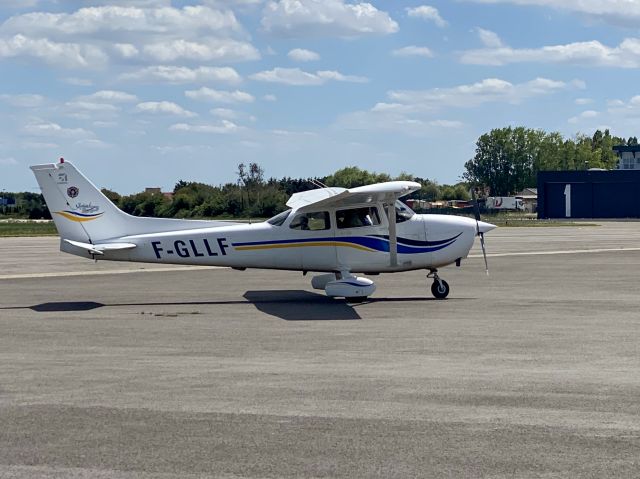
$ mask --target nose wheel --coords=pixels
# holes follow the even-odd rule
[[[431,291],[433,295],[437,299],[445,299],[449,295],[450,289],[449,284],[445,281],[440,278],[436,270],[431,270],[427,277],[429,278],[433,278],[434,280],[431,286]]]

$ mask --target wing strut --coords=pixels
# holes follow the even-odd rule
[[[395,197],[392,202],[387,205],[387,215],[389,223],[389,242],[390,262],[390,266],[394,267],[398,265],[397,250],[397,241],[396,220]]]

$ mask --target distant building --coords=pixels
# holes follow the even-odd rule
[[[620,170],[640,170],[640,145],[618,145],[613,147],[613,149],[617,154],[619,159],[617,169]]]
[[[638,191],[640,191],[640,168],[636,168],[624,170],[594,171],[583,170],[561,171],[546,171],[538,172],[538,218],[640,218],[640,201],[638,201]]]
[[[537,207],[538,195],[537,188],[526,188],[515,195],[517,198],[522,200],[522,203],[526,212],[533,213],[537,212]]]

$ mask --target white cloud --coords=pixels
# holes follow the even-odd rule
[[[405,57],[414,56],[421,56],[426,58],[430,58],[434,56],[432,51],[426,47],[421,47],[412,45],[393,50],[392,53],[393,56]]]
[[[60,80],[65,83],[76,86],[90,86],[94,83],[91,80],[87,79],[80,78],[74,77],[67,77]]]
[[[464,51],[460,58],[461,63],[483,65],[504,65],[514,63],[530,62],[535,63],[552,63],[591,66],[605,67],[640,68],[640,38],[627,38],[616,47],[608,47],[597,41],[580,42],[529,49],[517,49],[505,46]]]
[[[324,84],[328,80],[361,83],[369,81],[364,77],[345,75],[336,71],[318,71],[315,73],[306,72],[297,68],[283,68],[277,67],[272,70],[259,72],[249,76],[253,80],[276,83],[280,83],[295,86],[315,86]]]
[[[358,76],[352,75],[345,75],[339,72],[335,71],[323,70],[325,71],[317,71],[316,74],[319,77],[326,80],[331,80],[344,82],[361,83],[365,83],[369,81],[369,79],[365,77]]]
[[[302,136],[304,137],[317,136],[317,133],[308,131],[298,131],[278,129],[273,129],[275,130],[271,130],[271,133],[278,136],[284,136],[288,137],[293,136]]]
[[[260,58],[258,50],[247,41],[248,36],[230,8],[217,9],[203,5],[178,7],[150,5],[143,8],[133,5],[110,5],[83,8],[67,13],[32,12],[13,16],[0,25],[0,57],[22,56],[36,58],[56,65],[70,68],[101,67],[111,60],[129,62],[133,59],[138,61],[169,62],[184,60],[207,62],[216,61],[235,61],[254,60]]]
[[[118,123],[114,121],[93,121],[92,125],[98,128],[112,128],[118,126]]]
[[[448,23],[440,16],[439,11],[435,7],[423,5],[418,7],[408,8],[406,10],[409,16],[415,18],[420,18],[429,21],[433,21],[437,26],[441,28],[445,27]]]
[[[185,83],[202,83],[211,81],[232,84],[236,84],[241,82],[241,78],[235,69],[228,67],[203,67],[193,68],[173,66],[151,66],[132,72],[121,75],[119,80],[128,81],[136,81],[152,83],[158,81],[163,81],[176,84]]]
[[[309,85],[320,85],[324,83],[323,79],[314,74],[303,71],[298,68],[283,68],[277,67],[272,70],[264,71],[250,75],[250,79],[261,81],[279,83],[298,86]]]
[[[263,96],[263,99],[266,101],[273,102],[277,101],[277,99],[276,95],[271,94],[267,94]]]
[[[203,87],[197,90],[191,90],[185,91],[185,96],[193,100],[206,101],[218,103],[250,103],[254,101],[254,97],[250,94],[246,92],[238,90],[232,91],[227,91],[215,90],[207,87]]]
[[[370,110],[353,112],[341,116],[335,124],[336,128],[377,131],[391,131],[414,136],[430,135],[439,130],[462,128],[465,124],[458,120],[440,117],[442,111],[450,112],[454,109],[474,108],[489,103],[500,103],[519,104],[528,99],[577,88],[576,82],[563,82],[540,78],[518,84],[514,84],[501,79],[491,78],[472,84],[465,84],[447,88],[436,88],[425,90],[409,90],[389,91],[387,95],[391,102],[378,102]]]
[[[318,53],[309,50],[297,48],[289,51],[287,55],[291,60],[301,62],[316,61],[320,59],[320,57]]]
[[[636,95],[626,102],[619,100],[613,100],[608,103],[608,112],[614,119],[631,118],[637,119],[640,115],[640,95]],[[637,125],[634,126],[637,130]]]
[[[0,95],[0,100],[10,105],[15,107],[26,108],[34,108],[42,105],[44,101],[44,96],[37,94],[15,94],[11,95],[5,94]]]
[[[180,9],[171,7],[151,8],[143,8],[132,6],[105,5],[103,6],[82,8],[72,13],[56,13],[34,12],[11,17],[2,24],[1,31],[18,32],[33,35],[53,37],[64,35],[93,35],[106,32],[117,32],[124,34],[135,32],[139,33],[143,32],[157,34],[172,34],[188,32],[206,32],[229,33],[242,31],[241,27],[231,10],[217,10],[204,6],[186,6]]]
[[[194,132],[201,133],[227,134],[236,132],[241,129],[238,125],[228,120],[222,120],[217,124],[202,124],[196,125],[192,124],[180,123],[172,125],[169,129],[173,131]]]
[[[429,122],[430,127],[431,126],[445,128],[460,128],[464,126],[464,123],[460,121],[450,120],[445,120],[441,119],[439,120],[433,120]]]
[[[479,3],[505,3],[519,5],[524,5],[548,7],[560,10],[565,10],[587,15],[594,18],[616,24],[630,26],[636,28],[640,17],[640,3],[635,0],[564,0],[560,1],[556,0],[470,0]]]
[[[45,38],[31,38],[21,34],[17,34],[12,37],[6,38],[0,38],[0,58],[23,57],[31,57],[45,62],[55,67],[72,68],[98,68],[104,66],[108,59],[107,55],[100,49],[92,45],[54,42]]]
[[[586,110],[579,114],[579,115],[572,117],[568,120],[569,123],[574,124],[586,119],[592,119],[598,116],[600,114],[596,111],[592,110]]]
[[[212,115],[222,119],[231,120],[247,120],[251,122],[255,122],[256,120],[255,116],[247,114],[247,113],[226,108],[215,108],[210,110],[210,112]]]
[[[66,105],[70,110],[79,110],[84,111],[109,113],[118,111],[119,108],[111,104],[98,102],[75,100],[77,101],[67,102]]]
[[[127,59],[134,58],[139,55],[139,50],[135,45],[127,43],[115,43],[112,48],[120,57]]]
[[[92,148],[99,149],[111,147],[112,145],[101,140],[97,139],[84,139],[76,141],[74,145],[87,148]]]
[[[241,61],[256,60],[260,58],[258,50],[249,43],[226,38],[222,39],[214,38],[209,38],[196,41],[190,41],[183,39],[156,42],[144,46],[144,50],[145,54],[155,61],[168,62],[179,60],[208,61]]]
[[[593,99],[587,98],[578,98],[574,100],[574,103],[577,105],[585,105],[593,103]]]
[[[36,122],[29,123],[23,127],[23,131],[28,134],[36,136],[45,136],[65,138],[80,138],[93,137],[95,133],[81,128],[66,128],[56,123],[41,121],[34,121]]]
[[[477,27],[476,31],[480,40],[486,48],[498,48],[503,46],[503,43],[499,36],[494,32],[489,30],[484,29]]]
[[[140,103],[136,106],[136,111],[145,113],[162,114],[168,114],[185,117],[193,117],[198,116],[193,112],[189,111],[172,102],[166,101],[154,102],[153,101]]]
[[[21,144],[21,147],[27,149],[45,149],[49,150],[59,148],[59,144],[50,142],[27,141]]]
[[[106,90],[101,90],[92,94],[80,97],[80,99],[84,100],[100,102],[120,103],[137,101],[137,96],[132,94],[127,93],[122,91]]]
[[[462,85],[450,88],[438,88],[427,90],[402,90],[389,92],[389,98],[398,103],[411,107],[420,106],[424,108],[454,107],[463,108],[474,107],[489,102],[504,102],[516,104],[528,98],[545,95],[571,88],[573,84],[543,78],[539,78],[519,84],[513,84],[507,81],[495,78],[489,78],[473,84]]]
[[[217,108],[210,110],[211,114],[220,118],[232,120],[234,119],[238,119],[241,115],[237,111],[225,108]]]
[[[280,0],[268,2],[263,12],[262,25],[266,31],[285,36],[296,36],[300,37],[321,36],[355,37],[370,34],[389,34],[398,31],[398,24],[385,12],[379,10],[369,3],[358,2],[346,4],[344,0]]]

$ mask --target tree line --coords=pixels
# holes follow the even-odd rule
[[[411,194],[409,198],[429,201],[448,200],[469,200],[469,188],[478,187],[494,196],[509,196],[527,187],[535,187],[537,172],[545,170],[582,170],[592,168],[614,169],[617,165],[617,156],[612,148],[617,145],[638,145],[636,137],[626,139],[610,135],[609,130],[595,132],[592,136],[578,135],[573,138],[565,138],[559,133],[521,127],[508,127],[490,131],[477,139],[475,156],[465,163],[465,170],[459,183],[452,185],[440,185],[436,181],[406,173],[394,178],[387,174],[372,172],[353,166],[341,169],[326,177],[306,178],[266,178],[262,167],[256,163],[238,165],[236,182],[216,186],[194,181],[179,180],[170,195],[146,192],[129,195],[123,195],[103,188],[103,193],[121,209],[132,215],[177,218],[263,218],[270,217],[285,209],[285,203],[292,194],[314,188],[319,184],[349,188],[396,179],[416,181],[422,185],[421,189]],[[0,206],[0,213],[9,216],[32,218],[51,218],[41,194],[32,193],[3,193],[3,197],[10,199],[14,206]]]
[[[246,166],[240,163],[237,174],[239,181],[218,186],[196,182],[180,180],[176,184],[170,198],[165,195],[147,192],[126,196],[107,190],[102,190],[105,195],[125,212],[138,216],[151,216],[181,218],[265,218],[270,217],[286,209],[286,202],[292,194],[315,188],[320,185],[350,188],[375,183],[396,180],[412,180],[423,184],[421,189],[410,197],[433,201],[438,200],[469,199],[468,186],[465,181],[454,185],[441,185],[434,181],[417,177],[405,172],[395,178],[387,174],[372,172],[356,167],[345,167],[328,176],[302,179],[289,177],[265,179],[263,168],[254,162]]]
[[[612,147],[619,145],[638,145],[637,137],[624,138],[612,136],[608,129],[603,132],[599,129],[591,136],[578,134],[575,138],[565,138],[559,133],[521,127],[508,127],[494,130],[481,136],[476,143],[475,156],[465,163],[464,179],[473,185],[487,187],[492,196],[509,196],[527,187],[535,187],[538,171],[561,170],[584,170],[595,168],[610,170],[617,167],[618,158]]]

